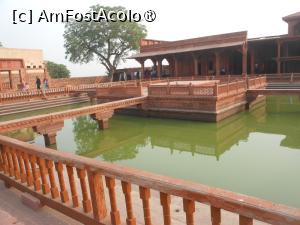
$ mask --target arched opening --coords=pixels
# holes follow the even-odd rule
[[[170,64],[169,62],[165,57],[162,61],[161,77],[169,77],[170,75]]]
[[[156,77],[156,66],[151,59],[146,59],[144,62],[144,76],[142,76],[146,79],[148,79],[152,77]]]

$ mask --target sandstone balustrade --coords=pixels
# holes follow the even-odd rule
[[[98,225],[117,225],[121,224],[136,225],[138,216],[137,208],[143,212],[143,221],[139,223],[148,225],[155,224],[169,225],[173,224],[182,224],[193,225],[205,222],[198,219],[198,214],[207,213],[206,217],[210,217],[212,225],[228,224],[232,225],[236,223],[228,223],[226,215],[228,211],[238,216],[237,224],[242,225],[262,224],[257,221],[275,225],[300,225],[300,209],[270,202],[265,200],[191,182],[150,173],[143,171],[83,157],[64,152],[56,151],[16,140],[5,136],[0,136],[0,179],[4,181],[7,187],[13,187],[21,191],[28,193],[41,201],[41,203],[54,209],[85,224]],[[181,198],[181,206],[186,219],[182,223],[178,222],[178,215],[171,209],[173,200]],[[155,192],[159,192],[160,206],[152,207]],[[210,211],[198,210],[198,204],[210,206]],[[133,186],[138,186],[139,198],[134,198]],[[162,223],[157,223],[157,214],[160,210],[162,217]],[[125,202],[125,208],[120,207],[121,199]],[[117,191],[119,182],[121,186],[121,192]]]

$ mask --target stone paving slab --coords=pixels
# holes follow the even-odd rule
[[[22,204],[20,196],[21,196],[21,192],[13,188],[7,189],[2,181],[0,181],[0,225],[10,225],[14,224],[15,225],[80,225],[82,224],[48,207],[44,207],[36,211],[35,211],[23,204]]]

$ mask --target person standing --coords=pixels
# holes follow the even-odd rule
[[[39,91],[41,88],[41,81],[39,77],[36,77],[36,86]]]
[[[43,81],[44,87],[45,90],[49,88],[49,85],[47,77],[46,79],[45,77]]]

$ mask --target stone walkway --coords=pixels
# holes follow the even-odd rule
[[[48,207],[44,207],[36,211],[35,211],[28,207],[22,204],[20,196],[21,192],[13,188],[7,189],[2,181],[0,181],[0,225],[80,225],[82,224],[70,218],[63,215],[56,211],[51,209]]]

